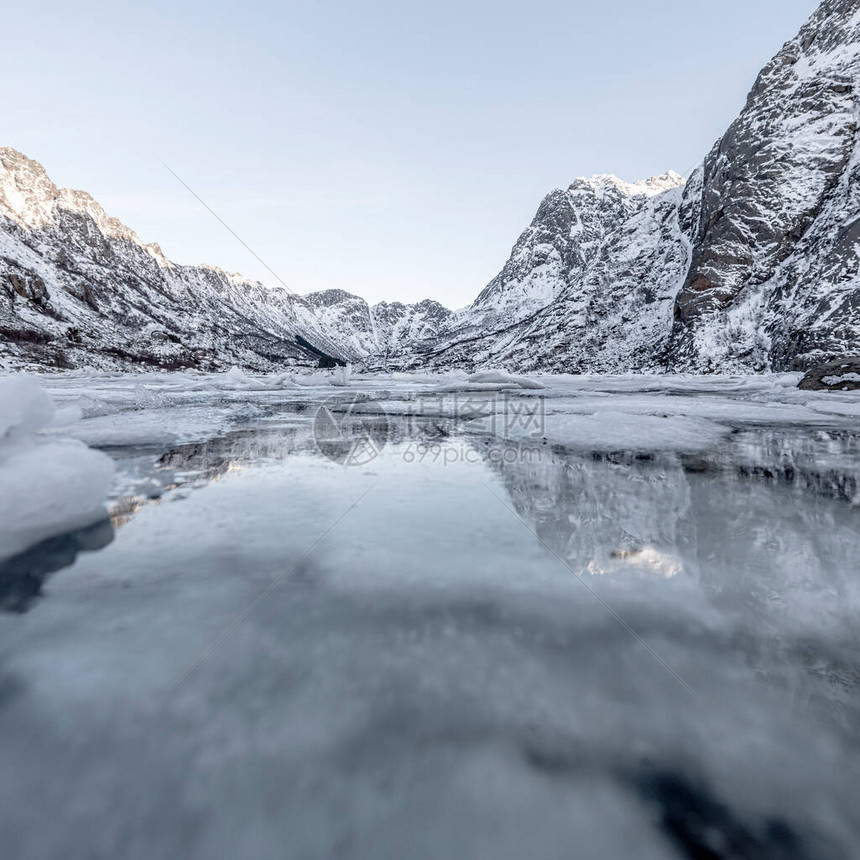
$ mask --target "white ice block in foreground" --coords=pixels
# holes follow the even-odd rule
[[[54,405],[34,380],[25,376],[14,376],[0,379],[0,559],[13,556],[44,539],[91,524],[105,517],[104,501],[113,480],[114,464],[109,457],[76,440],[39,437],[38,432],[50,423],[54,415]]]

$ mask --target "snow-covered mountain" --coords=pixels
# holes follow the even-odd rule
[[[856,0],[825,0],[800,32],[761,72],[739,117],[715,146],[693,178],[680,215],[691,250],[691,263],[676,300],[677,325],[672,344],[672,361],[691,366],[802,367],[826,358],[860,351],[860,279],[858,273],[860,230],[860,161],[858,157],[858,96],[860,84],[860,2]]]
[[[630,184],[611,175],[576,179],[566,191],[556,190],[543,200],[533,221],[518,240],[505,267],[468,307],[454,313],[431,301],[415,305],[381,304],[370,308],[364,300],[345,291],[331,290],[305,297],[329,331],[369,357],[388,359],[393,366],[475,366],[485,363],[501,363],[527,369],[548,366],[554,354],[564,351],[576,326],[589,334],[577,344],[583,355],[593,353],[600,336],[592,323],[608,328],[618,322],[620,342],[606,348],[608,369],[618,365],[620,353],[653,353],[653,333],[666,320],[670,328],[675,291],[651,270],[666,266],[666,259],[647,260],[648,272],[633,263],[624,283],[618,282],[618,264],[644,246],[652,246],[668,214],[677,209],[684,178],[671,171],[665,175]],[[633,337],[624,325],[637,308],[651,302],[656,279],[662,303],[651,308],[649,327],[640,311],[642,326]],[[557,327],[551,338],[544,327],[533,338],[526,334],[531,323],[550,306],[558,316]],[[680,278],[684,255],[676,255],[675,281]],[[516,343],[515,353],[506,351]]]
[[[389,358],[401,361],[422,346],[434,344],[450,323],[453,313],[437,302],[428,299],[412,305],[395,302],[381,302],[371,306],[362,298],[341,290],[331,289],[306,295],[303,300],[313,309],[316,318],[337,342],[348,346],[353,353],[385,362]]]
[[[686,184],[675,172],[630,185],[610,175],[577,180],[566,190],[555,190],[543,200],[533,221],[518,240],[505,267],[469,307],[451,316],[435,342],[415,343],[406,367],[500,366],[513,371],[620,372],[631,370],[749,371],[799,369],[860,350],[860,156],[858,148],[858,95],[860,91],[860,0],[825,0],[793,41],[788,42],[760,74],[741,113]]]
[[[554,191],[544,199],[532,224],[520,237],[507,264],[471,307],[458,314],[442,342],[419,355],[416,361],[434,366],[500,364],[521,369],[560,369],[573,366],[573,355],[593,369],[612,370],[635,361],[651,366],[655,352],[654,345],[667,320],[670,327],[674,296],[671,267],[677,280],[684,262],[683,253],[664,251],[659,240],[665,233],[676,239],[678,232],[672,218],[682,195],[683,178],[672,172],[632,185],[609,175],[576,180],[567,191]]]
[[[88,193],[56,188],[41,165],[11,148],[0,148],[0,361],[10,366],[24,366],[128,368],[136,366],[225,368],[235,364],[248,369],[268,371],[295,364],[316,364],[318,353],[349,361],[402,355],[439,336],[452,314],[438,303],[429,300],[411,305],[384,302],[371,307],[362,299],[338,289],[300,297],[285,289],[273,289],[212,266],[181,266],[168,261],[157,244],[144,244],[135,232],[107,214]]]
[[[519,238],[508,261],[500,274],[485,288],[474,302],[463,321],[478,331],[523,320],[558,298],[564,285],[584,273],[607,238],[621,224],[646,205],[649,198],[682,184],[683,178],[671,172],[665,175],[634,184],[626,183],[614,176],[606,175],[576,179],[566,191],[553,191],[542,203],[532,223]]]
[[[92,363],[220,366],[235,363],[254,370],[309,360],[296,335],[325,353],[374,365],[409,368],[495,365],[518,371],[615,372],[634,370],[747,371],[797,369],[860,350],[860,160],[857,143],[860,72],[860,0],[825,0],[797,36],[761,72],[740,115],[687,182],[674,172],[632,184],[607,175],[584,179],[547,195],[501,271],[469,307],[453,313],[435,302],[369,304],[343,290],[328,290],[302,298],[208,267],[177,266],[101,209],[88,194],[56,189],[39,165],[9,148],[0,151],[0,354],[59,366]]]
[[[343,359],[355,358],[348,345],[334,344],[308,304],[285,289],[272,289],[211,266],[180,266],[167,259],[156,244],[144,244],[132,230],[108,215],[88,193],[56,188],[41,165],[9,147],[0,149],[0,360],[10,366],[74,367],[92,365],[105,368],[142,366],[223,368],[235,364],[251,369],[270,370],[288,365],[317,363],[319,355],[296,342],[297,334],[322,353]]]
[[[415,362],[433,366],[498,364],[513,370],[594,371],[659,370],[750,370],[804,368],[823,359],[860,351],[860,169],[857,144],[858,90],[860,83],[860,0],[826,0],[799,33],[762,71],[741,114],[685,185],[674,172],[630,186],[610,176],[577,181],[567,190],[550,193],[501,272],[435,348],[417,354]]]

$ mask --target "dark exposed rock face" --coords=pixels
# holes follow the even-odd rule
[[[796,38],[790,41],[762,72],[740,117],[714,149],[700,171],[701,196],[690,202],[692,264],[676,303],[679,322],[673,334],[673,365],[700,368],[708,359],[724,368],[799,370],[857,350],[860,343],[860,287],[856,222],[860,219],[860,166],[857,155],[857,88],[860,83],[860,3],[856,0],[825,0]]]
[[[818,366],[808,371],[798,385],[801,390],[833,390],[837,391],[854,390],[860,390],[860,357],[848,357]]]
[[[13,272],[6,276],[6,280],[14,293],[40,307],[45,307],[49,304],[50,296],[42,279],[37,275],[30,273],[24,275]]]
[[[793,250],[815,220],[838,183],[854,151],[857,126],[854,91],[856,75],[854,65],[835,55],[854,41],[856,28],[849,14],[856,2],[830,2],[824,3],[799,34],[762,71],[749,96],[745,108],[705,160],[698,227],[692,236],[694,251],[691,266],[677,299],[678,315],[684,322],[731,303],[745,288],[765,283]]]

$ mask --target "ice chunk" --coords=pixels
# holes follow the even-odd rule
[[[239,368],[234,365],[225,375],[224,383],[226,387],[241,390],[263,390],[270,387],[263,382],[248,376]]]
[[[352,371],[351,366],[347,366],[335,368],[333,371],[324,371],[292,375],[291,380],[294,384],[305,387],[328,386],[347,387],[350,383]]]
[[[456,382],[439,386],[434,390],[439,393],[480,392],[499,392],[516,390],[520,390],[519,386],[514,383],[493,383],[483,382],[477,383]]]
[[[9,557],[46,538],[89,525],[105,517],[104,501],[113,479],[114,466],[112,459],[75,440],[38,437],[37,432],[50,423],[55,412],[52,402],[33,380],[23,376],[0,379],[0,558]]]
[[[0,444],[13,438],[21,438],[46,426],[54,418],[54,407],[49,397],[30,379],[23,375],[0,379]]]
[[[330,382],[331,385],[341,387],[347,387],[350,383],[352,372],[352,366],[348,364],[342,367],[336,368]]]
[[[529,389],[544,389],[546,386],[540,382],[521,376],[517,376],[495,370],[474,373],[466,378],[469,383],[514,385],[520,388]]]

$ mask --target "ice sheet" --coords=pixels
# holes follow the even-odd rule
[[[156,856],[268,858],[276,848],[285,857],[565,857],[572,846],[606,859],[682,857],[682,845],[741,845],[747,857],[777,856],[788,843],[799,857],[837,856],[857,839],[855,806],[857,685],[851,669],[860,596],[852,566],[858,550],[855,509],[830,496],[744,476],[736,466],[742,460],[764,467],[804,444],[795,474],[841,437],[817,440],[800,427],[795,441],[758,429],[720,466],[691,470],[673,453],[648,462],[556,452],[506,463],[474,440],[446,437],[440,458],[410,459],[408,441],[392,444],[370,468],[345,469],[302,450],[274,459],[250,438],[246,455],[226,442],[220,478],[178,502],[166,501],[143,509],[108,548],[54,577],[39,605],[13,625],[0,616],[0,648],[8,706],[0,709],[0,766],[9,799],[0,810],[11,856]],[[193,445],[174,454],[188,470],[210,462],[215,453]],[[583,581],[630,626],[628,630],[584,587]],[[693,687],[691,696],[665,666]]]

